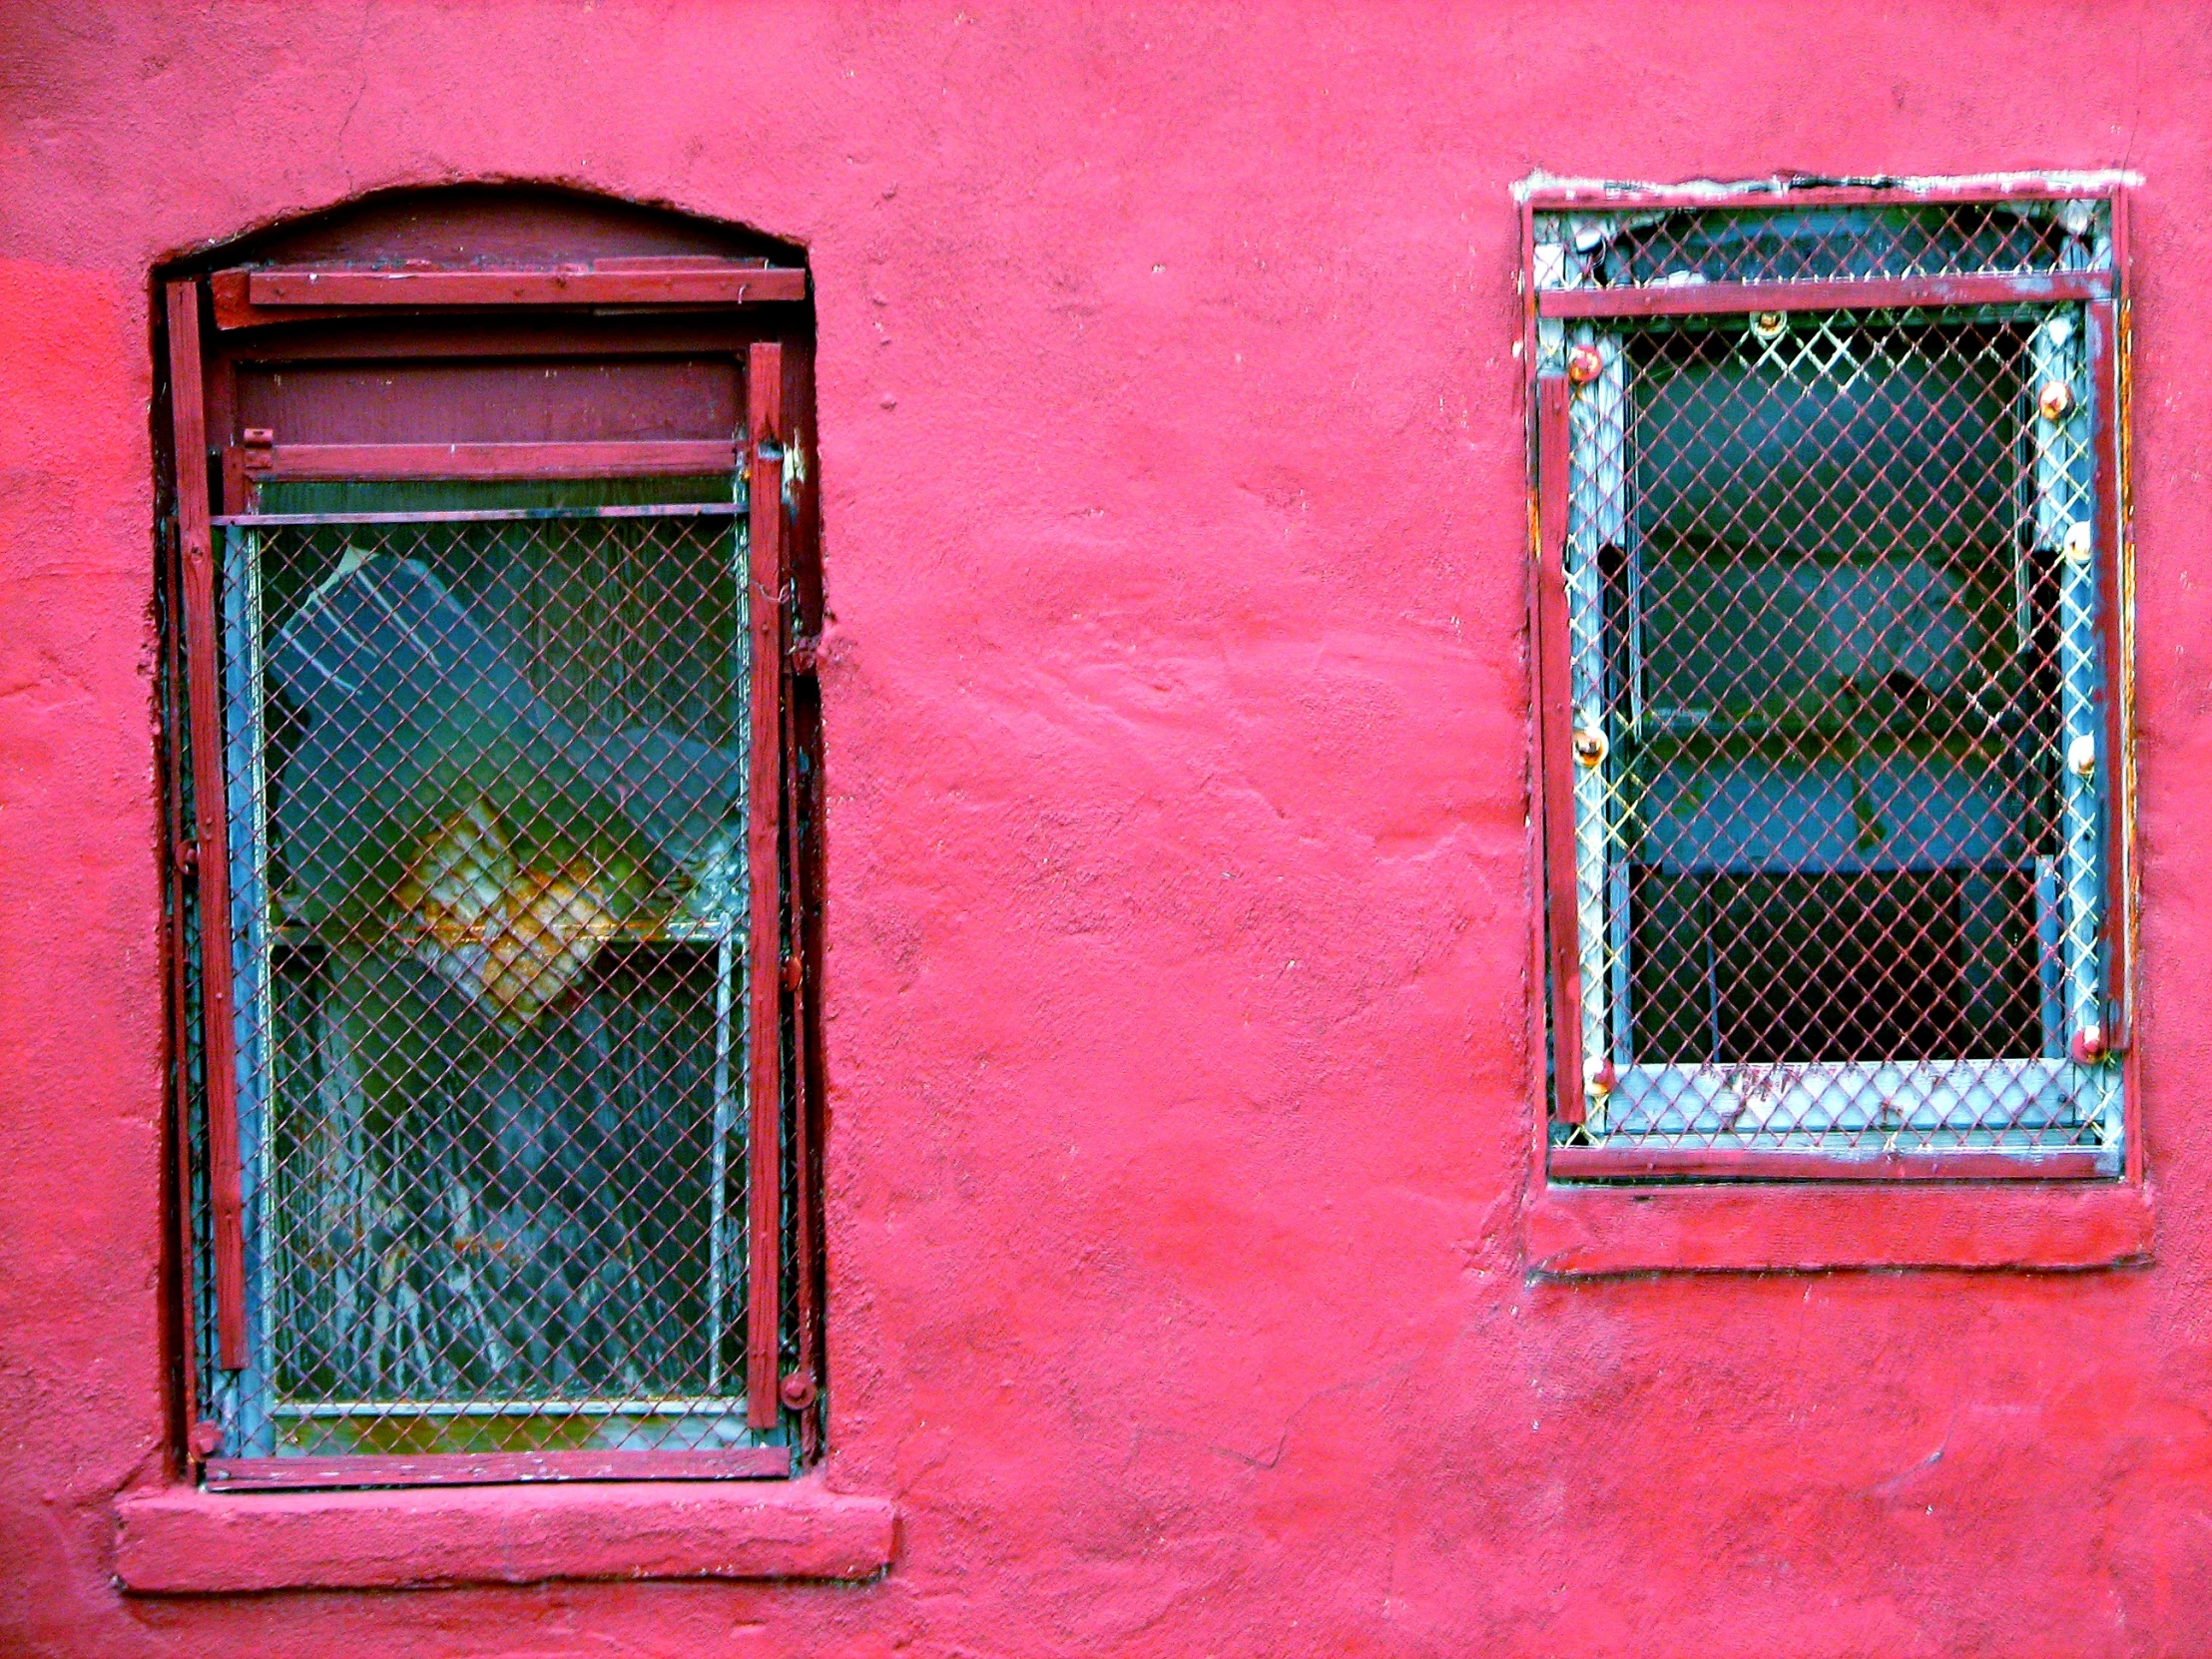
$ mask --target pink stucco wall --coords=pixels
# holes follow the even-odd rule
[[[916,1654],[2202,1653],[2212,1646],[2212,1118],[2199,1098],[2212,1004],[2212,550],[2203,503],[2212,425],[2212,21],[2195,5],[1604,3],[1382,7],[296,4],[18,4],[0,29],[0,1653],[45,1655]],[[160,974],[150,668],[152,266],[367,189],[487,177],[559,181],[741,221],[808,246],[818,286],[828,650],[830,1487],[897,1502],[897,1563],[864,1586],[651,1583],[146,1600],[111,1582],[116,1494],[163,1481]],[[1541,1070],[1528,1053],[1524,461],[1513,183],[1531,172],[1647,178],[2133,168],[2143,974],[2138,1033],[2157,1248],[2151,1267],[2063,1276],[1936,1273],[1530,1282],[1520,1219]]]

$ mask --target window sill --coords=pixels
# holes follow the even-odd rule
[[[1942,1181],[1989,1180],[2035,1181],[2111,1179],[2121,1174],[2118,1148],[2001,1151],[1969,1149],[1845,1154],[1768,1149],[1645,1147],[1630,1144],[1550,1148],[1547,1162],[1554,1180],[1570,1182],[1661,1180]]]
[[[2060,1272],[2142,1264],[2152,1256],[2153,1222],[2149,1192],[2140,1185],[1851,1183],[1845,1186],[1539,1187],[1525,1212],[1526,1257],[1532,1274],[1562,1278],[1669,1272],[1772,1272],[1932,1268]]]
[[[831,1493],[811,1479],[768,1487],[753,1483],[594,1483],[239,1494],[175,1487],[119,1500],[114,1571],[127,1592],[152,1595],[231,1594],[292,1589],[395,1589],[593,1579],[866,1579],[888,1567],[892,1554],[896,1512],[888,1499]]]

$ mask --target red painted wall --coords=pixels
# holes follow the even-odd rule
[[[876,1654],[2177,1653],[2212,1651],[2212,1126],[2194,1081],[2211,1069],[2212,550],[2202,502],[2212,426],[2211,19],[2191,4],[1818,8],[1761,0],[1380,8],[298,3],[282,6],[15,5],[0,36],[0,1652],[47,1655]],[[861,1587],[654,1584],[142,1600],[111,1583],[115,1495],[163,1480],[158,899],[150,684],[152,266],[371,188],[490,176],[558,181],[741,221],[808,245],[818,285],[829,649],[831,1487],[897,1500],[898,1562]],[[2134,469],[2140,586],[2143,1107],[2158,1234],[2152,1267],[2068,1276],[1918,1273],[1529,1282],[1519,1221],[1540,1071],[1528,1052],[1524,485],[1513,182],[1531,172],[1649,178],[2135,168]]]

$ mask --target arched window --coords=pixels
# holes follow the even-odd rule
[[[790,1472],[819,1430],[810,885],[817,777],[810,643],[818,622],[808,274],[793,250],[723,226],[557,193],[464,189],[375,200],[245,244],[165,283],[177,534],[167,583],[166,715],[174,768],[174,946],[193,1449],[211,1486]]]

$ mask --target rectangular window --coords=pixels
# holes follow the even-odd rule
[[[575,1443],[607,1448],[729,1444],[749,1437],[741,1395],[745,1285],[734,1220],[744,1214],[745,752],[750,664],[742,618],[744,544],[728,501],[669,509],[565,507],[454,515],[270,515],[224,524],[226,733],[235,936],[242,966],[239,1122],[260,1156],[254,1173],[268,1370],[241,1374],[239,1437],[269,1453]]]
[[[661,330],[692,333],[694,404],[650,355],[627,396],[619,387],[631,317],[535,327],[504,382],[497,343],[472,347],[459,394],[437,390],[456,340],[449,323],[362,414],[362,327],[393,354],[392,313],[313,334],[206,342],[222,492],[211,515],[182,509],[172,732],[197,883],[181,906],[196,1440],[211,1486],[785,1473],[816,1433],[805,878],[813,781],[797,686],[804,617],[794,550],[809,498],[786,347],[735,338],[694,310]],[[528,424],[547,384],[576,439],[416,442],[407,425]],[[199,376],[179,335],[198,321],[198,283],[178,283],[170,321],[180,410]],[[241,426],[240,403],[304,433]],[[568,381],[614,388],[594,413]],[[690,418],[724,435],[666,437]],[[200,446],[180,418],[180,459]]]
[[[2115,1174],[2121,1160],[2122,803],[2112,235],[2108,200],[1925,203],[1832,192],[1814,199],[1538,212],[1534,232],[1541,541],[1537,607],[1553,1025],[1553,1170],[1604,1176],[1610,1151],[1640,1175],[1998,1174]]]

